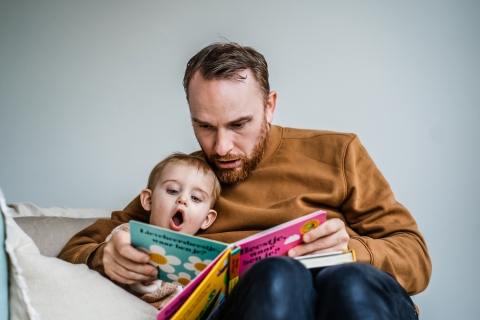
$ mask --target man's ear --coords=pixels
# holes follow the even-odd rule
[[[204,221],[201,226],[201,229],[204,230],[208,228],[215,220],[217,216],[217,212],[215,210],[211,209],[210,208],[209,212],[206,217]]]
[[[265,109],[265,117],[267,121],[269,124],[273,121],[275,109],[276,109],[277,94],[276,91],[272,91],[268,94]]]
[[[147,211],[151,211],[151,207],[152,191],[149,189],[143,189],[140,194],[140,199],[142,207]]]

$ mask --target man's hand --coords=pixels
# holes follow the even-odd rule
[[[107,276],[112,280],[125,284],[131,284],[143,281],[152,281],[156,279],[158,269],[148,264],[149,258],[148,254],[139,251],[130,245],[130,234],[124,231],[118,231],[113,234],[111,240],[105,245],[102,261],[104,266],[104,270]]]
[[[325,222],[316,228],[310,231],[303,236],[303,243],[288,251],[288,256],[290,257],[303,256],[301,255],[324,253],[338,251],[343,251],[348,249],[349,236],[346,230],[344,222],[338,218],[334,218]]]

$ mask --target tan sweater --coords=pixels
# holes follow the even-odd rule
[[[320,209],[328,211],[327,219],[338,218],[344,221],[350,238],[348,247],[355,250],[358,261],[368,263],[391,274],[412,295],[424,290],[428,284],[431,273],[431,263],[425,241],[418,230],[416,222],[406,208],[396,201],[389,185],[355,135],[325,131],[295,129],[272,126],[270,141],[265,154],[258,167],[243,182],[222,186],[222,193],[214,208],[218,211],[218,218],[211,227],[197,235],[225,242],[233,242],[279,224]],[[111,220],[101,219],[73,237],[59,255],[62,259],[74,263],[84,263],[103,274],[102,258],[105,238],[115,226],[130,220],[148,222],[150,214],[141,207],[138,196],[122,211],[113,212]]]

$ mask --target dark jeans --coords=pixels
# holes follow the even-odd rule
[[[226,300],[220,313],[220,319],[322,319],[352,319],[373,320],[400,319],[405,320],[418,318],[412,301],[407,293],[392,276],[367,264],[359,263],[346,264],[317,269],[308,270],[296,260],[286,257],[275,257],[259,261],[240,277],[240,281]]]

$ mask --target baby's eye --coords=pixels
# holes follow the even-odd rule
[[[174,189],[167,189],[167,193],[170,194],[174,195],[178,194],[178,191]]]
[[[192,195],[191,198],[194,202],[201,202],[202,200],[201,199],[197,197]]]

